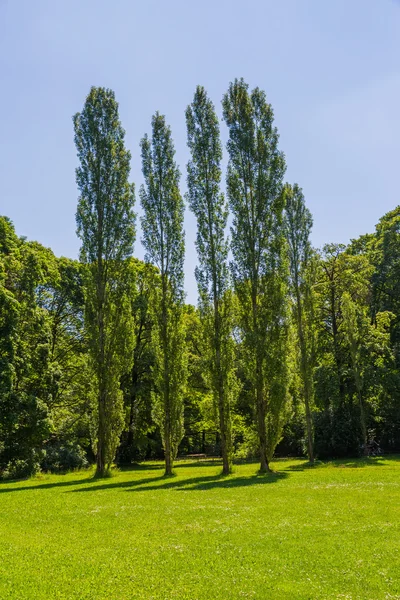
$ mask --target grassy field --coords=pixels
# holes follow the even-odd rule
[[[237,466],[233,475],[227,478],[219,477],[220,465],[216,463],[177,463],[177,477],[165,480],[161,463],[154,463],[118,473],[110,480],[93,480],[91,472],[43,476],[26,481],[0,483],[0,599],[105,599],[109,600],[152,599],[208,600],[253,598],[258,599],[400,599],[400,457],[391,457],[323,464],[309,469],[303,461],[285,460],[273,463],[276,474],[257,477],[255,463]]]

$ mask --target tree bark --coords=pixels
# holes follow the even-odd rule
[[[165,449],[164,453],[165,457],[165,476],[171,476],[173,473],[173,461],[172,456],[171,445],[170,440],[168,435],[165,440]]]

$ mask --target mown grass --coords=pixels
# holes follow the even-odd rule
[[[208,600],[253,598],[258,599],[322,599],[337,598],[374,600],[400,598],[400,457],[389,457],[321,464],[313,468],[298,460],[284,460],[273,463],[274,474],[258,477],[256,463],[237,466],[233,475],[226,478],[219,476],[221,465],[213,463],[178,463],[175,478],[165,480],[160,462],[117,473],[112,479],[95,480],[91,472],[43,476],[26,481],[0,483],[0,599],[105,599],[109,600],[152,599]]]

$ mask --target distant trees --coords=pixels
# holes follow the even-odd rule
[[[156,113],[152,119],[152,137],[145,136],[141,141],[142,159],[142,167],[145,183],[139,191],[144,215],[142,219],[143,243],[146,250],[146,260],[153,263],[159,269],[160,279],[160,287],[153,296],[152,302],[154,318],[153,341],[155,354],[154,408],[154,417],[160,428],[164,447],[166,476],[173,473],[173,462],[183,435],[183,405],[187,374],[187,358],[183,315],[184,299],[184,233],[183,229],[184,203],[179,188],[180,172],[174,160],[175,151],[170,130],[163,115]]]
[[[269,461],[280,438],[283,422],[283,412],[287,397],[288,370],[287,361],[288,326],[287,299],[288,272],[283,221],[284,196],[282,192],[285,160],[278,148],[278,133],[273,124],[273,112],[263,92],[257,87],[250,93],[247,85],[242,79],[232,82],[223,99],[223,115],[229,131],[227,185],[228,197],[233,219],[232,229],[233,277],[234,285],[240,306],[240,325],[247,354],[245,359],[248,379],[254,395],[259,443],[260,471],[269,471]]]
[[[188,145],[191,152],[191,159],[187,166],[188,176],[188,194],[190,207],[197,219],[197,248],[199,263],[195,273],[199,292],[199,306],[206,343],[206,365],[219,417],[219,427],[224,474],[230,473],[232,466],[232,439],[230,410],[234,399],[236,386],[234,369],[233,314],[228,265],[228,242],[225,235],[228,213],[225,199],[220,190],[222,149],[220,139],[218,119],[213,105],[202,86],[198,86],[192,103],[186,110]]]
[[[125,133],[119,120],[118,105],[111,90],[93,87],[86,100],[83,110],[74,116],[75,142],[80,165],[76,171],[76,180],[80,194],[76,218],[78,235],[82,242],[80,259],[85,265],[85,317],[91,355],[96,378],[98,403],[97,454],[97,474],[103,477],[113,461],[123,425],[123,406],[120,379],[131,358],[133,341],[130,305],[130,286],[127,259],[132,255],[135,236],[134,187],[128,181],[130,170],[130,155],[124,144]]]

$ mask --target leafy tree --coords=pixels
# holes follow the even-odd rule
[[[375,234],[370,235],[363,250],[368,256],[374,268],[372,276],[372,292],[371,307],[372,319],[375,323],[378,313],[389,311],[393,316],[390,321],[390,346],[393,352],[394,365],[385,360],[385,369],[380,371],[384,377],[384,383],[381,387],[380,412],[381,418],[377,425],[377,432],[380,437],[380,442],[392,451],[397,451],[400,447],[400,403],[398,399],[400,395],[400,206],[397,207],[383,216],[377,225]],[[374,373],[378,373],[375,368]]]
[[[134,187],[128,182],[131,156],[124,144],[125,133],[119,120],[118,107],[114,93],[109,89],[92,87],[81,113],[74,115],[75,142],[80,165],[76,171],[76,180],[80,194],[76,218],[78,235],[82,242],[80,258],[85,265],[85,317],[91,355],[96,376],[98,405],[97,454],[97,474],[103,477],[113,461],[120,434],[123,427],[123,403],[119,380],[131,360],[133,342],[130,305],[130,284],[127,260],[132,253],[135,236]]]
[[[60,257],[56,262],[56,270],[41,289],[38,301],[39,305],[46,310],[50,333],[49,350],[49,360],[50,380],[49,393],[47,402],[54,427],[54,432],[46,447],[47,457],[45,462],[46,468],[58,461],[57,454],[58,448],[62,455],[60,465],[69,455],[74,465],[71,453],[79,455],[82,451],[77,447],[80,443],[90,453],[90,432],[93,412],[96,404],[95,390],[93,384],[94,375],[88,351],[87,339],[84,326],[84,312],[83,265],[78,261]]]
[[[312,410],[314,391],[314,384],[313,380],[315,363],[314,316],[313,295],[310,279],[313,270],[312,259],[312,250],[309,238],[312,225],[312,217],[310,212],[306,207],[302,191],[296,183],[293,187],[289,185],[285,185],[286,209],[286,220],[290,273],[290,285],[293,298],[294,320],[296,325],[300,359],[300,373],[305,409],[306,421],[308,457],[312,464],[314,460]]]
[[[389,311],[395,316],[391,324],[391,338],[395,353],[397,365],[400,366],[400,206],[381,218],[376,228],[376,232],[368,242],[366,253],[374,267],[372,278],[372,316],[380,312]]]
[[[126,416],[125,421],[125,429],[118,452],[118,461],[127,463],[147,456],[149,443],[148,434],[153,432],[155,425],[152,418],[150,397],[153,386],[154,349],[152,343],[152,336],[154,316],[151,307],[151,301],[154,296],[155,287],[160,285],[158,273],[154,266],[135,259],[131,259],[131,266],[135,283],[135,292],[132,297],[132,314],[135,320],[134,325],[134,332],[135,342],[132,368],[122,377],[121,386],[123,390]]]
[[[316,415],[315,429],[316,451],[321,457],[344,456],[357,453],[361,441],[360,432],[359,403],[354,404],[354,397],[358,398],[355,383],[353,367],[349,346],[345,335],[343,305],[343,296],[347,292],[355,304],[366,310],[370,293],[371,264],[366,254],[352,253],[343,245],[331,244],[324,246],[319,263],[316,285],[316,315],[318,322],[318,336],[315,401],[322,413]]]
[[[44,442],[49,436],[51,429],[51,423],[46,405],[41,399],[23,392],[12,391],[0,397],[0,474],[6,474],[12,477],[28,477],[40,469],[40,461],[43,456],[42,450]]]
[[[187,164],[189,199],[190,207],[197,219],[197,238],[196,245],[200,264],[195,273],[198,285],[200,310],[206,342],[207,356],[206,367],[210,377],[212,389],[218,411],[224,474],[230,473],[232,468],[231,407],[236,386],[234,373],[232,328],[233,324],[231,294],[229,288],[228,251],[228,242],[225,236],[228,212],[224,196],[220,191],[222,151],[218,120],[214,108],[203,87],[197,86],[192,104],[186,109],[186,118],[188,143],[191,153],[191,161]]]
[[[187,363],[183,314],[184,292],[183,288],[184,238],[183,224],[184,212],[184,204],[179,189],[180,172],[174,160],[175,153],[170,129],[165,121],[165,117],[156,112],[152,119],[152,139],[145,135],[141,142],[142,160],[142,167],[145,183],[140,190],[141,203],[144,213],[142,220],[143,242],[146,252],[146,260],[153,263],[159,270],[161,281],[160,289],[155,291],[152,303],[154,314],[153,342],[155,353],[155,364],[154,417],[160,428],[164,447],[166,476],[172,474],[173,462],[183,435],[183,404],[185,391]]]
[[[13,386],[15,375],[15,349],[19,308],[19,304],[13,293],[15,286],[15,281],[17,273],[16,260],[15,256],[18,245],[18,240],[11,222],[6,217],[0,217],[0,395],[11,392]]]
[[[45,312],[37,304],[37,294],[46,278],[46,260],[55,256],[37,243],[29,243],[17,238],[12,224],[7,218],[0,218],[0,474],[15,477],[29,476],[38,470],[44,442],[50,434],[51,426],[46,403],[48,396],[48,330]]]
[[[320,333],[319,338],[320,350],[332,352],[336,373],[338,402],[344,403],[346,394],[346,362],[347,358],[343,350],[343,340],[341,334],[341,324],[343,319],[342,308],[342,294],[347,291],[355,301],[366,303],[369,293],[370,286],[369,284],[372,270],[370,262],[366,256],[361,254],[352,254],[346,251],[346,247],[341,244],[328,244],[324,246],[319,264],[319,272],[316,285],[317,295],[317,315],[320,325]]]
[[[342,328],[344,339],[348,347],[351,361],[351,367],[359,409],[360,427],[364,451],[368,451],[367,445],[369,439],[368,424],[371,420],[371,415],[374,401],[380,391],[383,367],[390,367],[393,356],[390,350],[390,324],[394,317],[393,313],[383,312],[377,314],[373,323],[368,316],[368,306],[356,303],[348,292],[344,292],[342,296],[342,311],[343,315]]]
[[[261,471],[269,470],[268,463],[279,440],[284,422],[284,408],[287,400],[288,368],[286,359],[288,338],[287,291],[288,272],[283,221],[284,197],[282,191],[282,181],[285,170],[285,160],[278,148],[278,133],[273,124],[273,112],[264,93],[258,87],[249,93],[247,84],[241,79],[233,81],[223,99],[223,115],[229,130],[228,152],[230,157],[227,178],[228,197],[233,219],[232,231],[233,275],[235,290],[241,307],[240,322],[247,354],[248,375],[256,407]]]
[[[356,303],[352,299],[349,293],[345,292],[342,297],[342,305],[343,321],[342,326],[345,338],[349,348],[354,379],[359,404],[360,414],[360,420],[364,451],[367,452],[367,443],[368,439],[367,428],[363,395],[363,378],[362,374],[363,368],[361,352],[362,352],[362,338],[363,334],[361,330],[362,326],[368,324],[365,322],[360,324]]]

